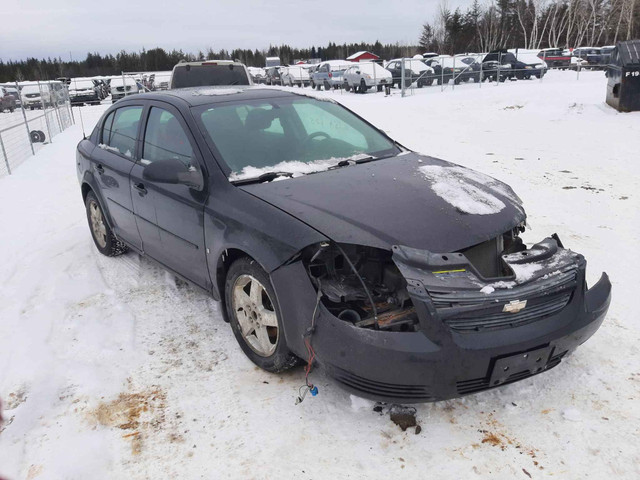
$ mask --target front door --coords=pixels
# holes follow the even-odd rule
[[[141,147],[141,159],[137,161],[130,174],[130,185],[135,216],[145,253],[184,277],[205,288],[210,288],[210,281],[206,258],[204,238],[204,204],[207,194],[206,188],[201,191],[179,184],[162,184],[148,181],[143,178],[143,171],[146,165],[158,160],[176,159],[182,162],[189,168],[204,170],[201,155],[180,113],[173,107],[162,102],[153,101],[148,112]]]

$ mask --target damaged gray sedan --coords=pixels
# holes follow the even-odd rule
[[[507,185],[470,169],[409,151],[351,111],[335,103],[271,89],[180,90],[125,98],[107,110],[90,136],[77,146],[77,171],[92,237],[99,251],[110,256],[132,249],[203,289],[223,303],[225,316],[245,354],[259,367],[276,373],[302,363],[321,366],[340,384],[358,395],[391,402],[425,402],[457,397],[517,381],[553,368],[598,330],[610,304],[611,286],[605,273],[592,288],[586,288],[584,256],[565,248],[556,234],[528,247],[520,238],[527,222],[520,199]]]

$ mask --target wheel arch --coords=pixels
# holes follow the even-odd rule
[[[90,175],[85,175],[81,185],[81,191],[83,203],[86,205],[86,199],[90,191],[95,196],[102,210],[105,219],[109,227],[113,229],[113,223],[109,211],[106,207],[105,201],[104,200],[99,192],[99,189],[93,187],[91,180],[92,180]]]
[[[252,255],[242,249],[234,247],[223,249],[219,255],[216,263],[215,280],[213,286],[213,296],[222,304],[222,312],[224,321],[229,323],[229,319],[227,314],[225,296],[225,289],[227,273],[231,265],[237,260],[241,258],[247,258],[255,262],[270,276],[269,270],[265,268],[265,266]]]

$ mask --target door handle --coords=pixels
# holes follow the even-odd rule
[[[145,187],[143,183],[135,183],[137,184],[133,184],[133,188],[137,190],[141,196],[143,196],[147,194],[148,192]]]
[[[96,167],[96,170],[101,176],[104,172],[104,167],[100,164],[99,163]]]

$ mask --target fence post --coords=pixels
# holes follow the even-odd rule
[[[404,57],[402,58],[401,59],[401,96],[405,98],[405,61]]]
[[[483,65],[482,58],[480,58],[480,66],[479,83],[479,88],[483,87],[482,86],[483,80]]]
[[[41,102],[43,110],[46,125],[49,137],[49,142],[52,143],[52,138],[50,126],[49,121],[47,114],[46,105],[42,94],[42,90],[40,82],[38,80],[38,86],[39,86]],[[49,95],[51,95],[51,92],[49,92]]]
[[[444,90],[444,69],[442,59],[438,60],[438,62],[439,66],[440,64],[441,70],[441,92],[445,91]]]
[[[30,129],[28,123],[26,114],[22,100],[21,101],[21,108],[24,120],[25,125],[27,130],[27,136],[29,140],[33,156],[34,154],[35,156],[35,151],[33,145],[32,139],[31,138]],[[15,83],[17,91],[21,92],[20,88],[17,81]]]
[[[125,79],[124,71],[121,71],[123,85],[124,93],[125,98],[127,95],[127,90],[126,86]]]
[[[453,81],[452,90],[455,90],[456,78],[455,60],[456,58],[454,54],[453,59],[453,66],[452,79]]]
[[[9,174],[11,175],[11,170],[9,162],[4,145],[1,132],[0,133],[0,145],[1,149],[5,162],[8,173]]]

